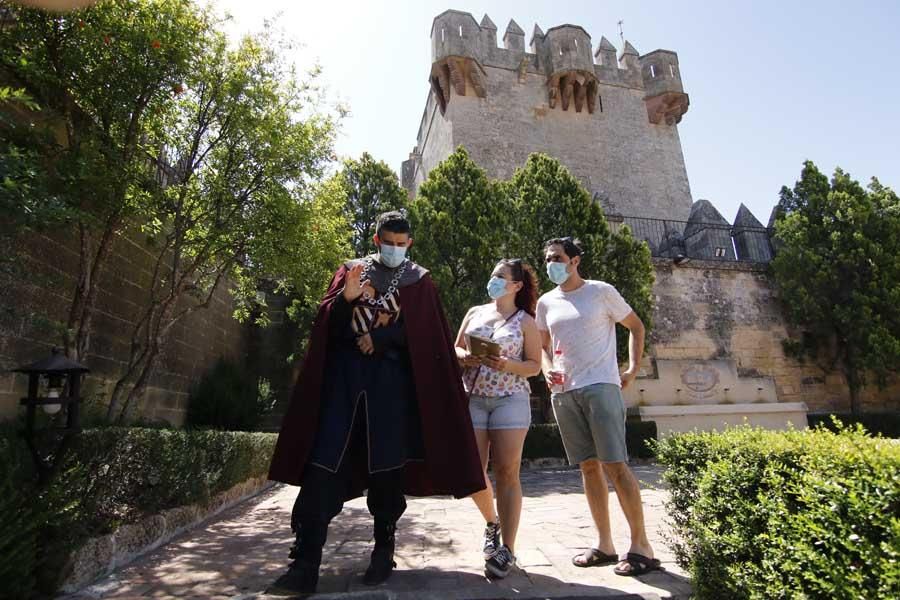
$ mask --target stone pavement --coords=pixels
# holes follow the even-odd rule
[[[525,497],[517,545],[520,568],[503,580],[489,581],[484,575],[480,549],[484,523],[472,501],[447,498],[410,499],[408,510],[398,524],[397,570],[385,584],[371,589],[360,582],[372,543],[372,522],[362,497],[347,504],[330,529],[317,598],[384,599],[506,599],[597,597],[602,598],[689,598],[692,590],[683,572],[675,564],[665,542],[664,503],[667,494],[660,486],[660,466],[635,464],[633,468],[641,483],[649,537],[666,570],[635,578],[616,576],[611,566],[578,569],[571,564],[571,557],[594,541],[594,529],[582,492],[579,470],[561,467],[532,468],[521,473]],[[146,598],[215,598],[268,599],[263,590],[283,572],[292,538],[289,527],[289,516],[297,488],[279,485],[221,514],[69,599]],[[613,492],[610,497],[614,536],[618,552],[627,551],[628,528]]]

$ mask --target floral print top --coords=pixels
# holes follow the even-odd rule
[[[502,372],[486,366],[466,367],[463,373],[463,380],[466,391],[474,395],[490,397],[500,397],[522,392],[530,395],[530,386],[526,377],[507,372]],[[520,310],[507,321],[496,327],[485,324],[479,324],[476,316],[470,323],[464,333],[490,339],[500,345],[502,356],[518,360],[522,360],[524,349],[524,337],[521,324],[525,312]]]

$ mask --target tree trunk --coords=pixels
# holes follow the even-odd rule
[[[67,356],[78,362],[85,362],[90,348],[90,339],[96,302],[99,290],[99,280],[111,251],[119,219],[111,216],[106,222],[96,249],[92,243],[92,234],[89,228],[83,224],[80,225],[80,247],[79,276],[72,296],[66,331],[63,337],[63,345]]]

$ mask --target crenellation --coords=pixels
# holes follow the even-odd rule
[[[531,53],[536,55],[540,53],[542,44],[543,44],[545,34],[541,29],[538,24],[535,24],[530,42],[529,41],[529,46]]]
[[[686,221],[692,202],[677,127],[686,106],[676,54],[662,49],[641,57],[630,41],[625,43],[619,58],[615,47],[603,36],[595,55],[590,34],[579,25],[563,24],[544,30],[535,23],[526,52],[524,30],[511,18],[507,24],[501,48],[496,42],[496,26],[486,14],[479,24],[470,13],[448,10],[435,17],[431,30],[432,46],[431,92],[418,134],[416,149],[403,164],[402,179],[412,195],[431,169],[461,144],[491,177],[508,177],[532,152],[543,151],[559,158],[604,206],[630,216]]]
[[[513,19],[510,20],[503,38],[504,44],[504,48],[509,51],[520,53],[525,51],[524,42],[525,33]]]

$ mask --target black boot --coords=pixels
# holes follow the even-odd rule
[[[375,546],[371,554],[371,560],[363,579],[364,584],[372,586],[380,584],[389,578],[396,565],[394,561],[395,539],[396,522],[380,522],[376,520],[374,533],[375,541]]]
[[[324,537],[317,527],[306,526],[308,528],[299,530],[290,551],[289,557],[292,559],[287,572],[282,575],[267,589],[265,593],[276,595],[303,595],[315,593],[317,585],[322,554],[322,550],[319,541],[324,541]]]
[[[319,575],[319,563],[309,563],[301,560],[297,560],[291,563],[286,573],[282,575],[266,590],[266,594],[275,595],[285,595],[294,597],[311,594],[315,593]]]

